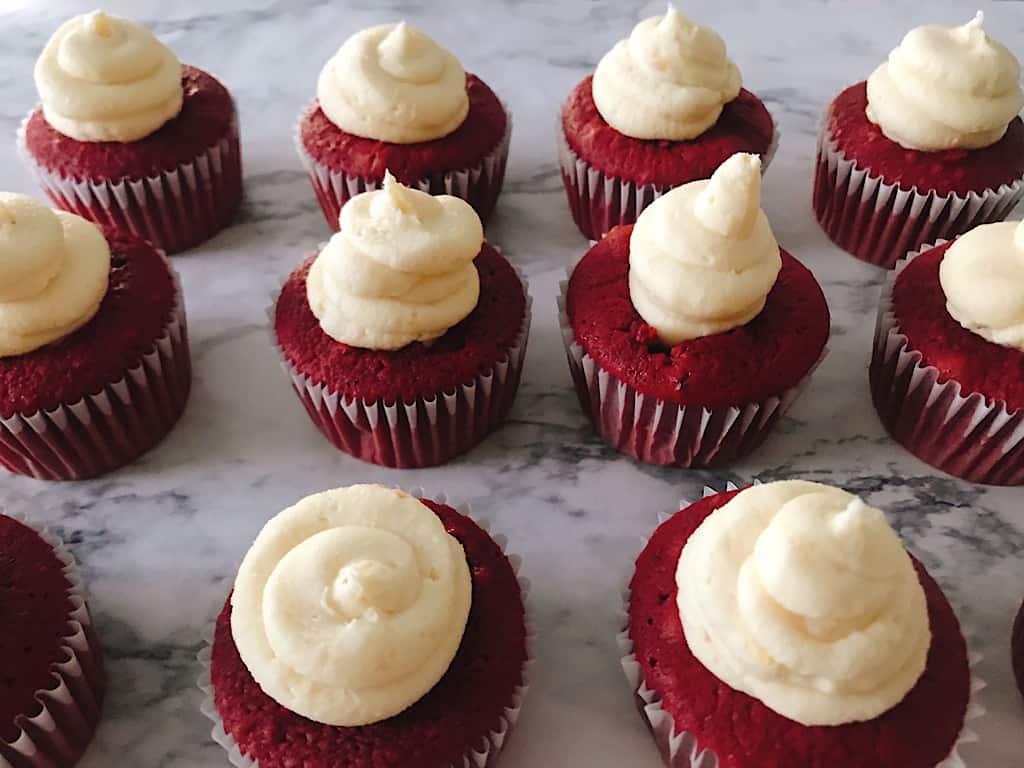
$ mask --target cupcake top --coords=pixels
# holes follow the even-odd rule
[[[1006,47],[989,37],[983,28],[983,15],[980,11],[972,21],[958,27],[924,26],[912,29],[868,79],[866,115],[870,121],[877,124],[885,136],[907,149],[930,151],[983,148],[998,142],[1024,105],[1019,62]]]
[[[620,133],[635,138],[679,141],[696,138],[716,123],[725,104],[736,98],[741,89],[741,75],[734,63],[728,58],[724,42],[714,31],[688,20],[670,4],[665,15],[646,19],[637,24],[629,37],[617,43],[600,61],[595,72],[592,85],[594,102],[603,119]]]
[[[242,660],[263,691],[287,709],[317,722],[339,726],[365,725],[397,715],[425,695],[444,676],[462,640],[470,609],[472,585],[464,550],[431,509],[412,496],[376,485],[357,485],[312,495],[280,513],[263,528],[241,564],[232,596],[231,631]]]
[[[455,56],[418,30],[403,22],[372,27],[352,35],[323,68],[318,79],[317,94],[320,107],[333,124],[345,132],[366,138],[393,143],[406,144],[429,141],[449,135],[462,124],[469,110],[465,71]]]
[[[629,247],[629,288],[631,300],[640,316],[658,332],[659,339],[669,347],[685,340],[716,334],[744,325],[761,312],[782,266],[780,251],[764,212],[760,209],[761,165],[757,154],[734,154],[707,180],[691,182],[666,193],[642,212],[632,231]]]
[[[70,19],[58,28],[46,45],[35,66],[34,77],[46,121],[58,132],[82,142],[132,142],[152,134],[181,111],[183,100],[180,63],[176,56],[149,31],[135,22],[96,11]]]
[[[107,290],[110,268],[110,251],[107,241],[95,225],[73,214],[52,210],[30,197],[0,191],[0,357],[24,354],[66,337],[91,320],[98,310]]]
[[[754,697],[779,714],[807,726],[836,725],[873,719],[897,705],[918,681],[925,669],[931,637],[926,599],[912,561],[881,512],[840,489],[810,482],[786,481],[748,487],[709,516],[689,538],[680,555],[676,573],[678,612],[690,651],[710,672],[731,687]]]

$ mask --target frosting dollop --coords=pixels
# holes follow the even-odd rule
[[[64,338],[87,323],[97,312],[107,291],[110,266],[110,251],[107,241],[95,225],[73,214],[55,211],[27,196],[0,191],[0,357],[24,354]]]
[[[946,250],[940,265],[940,282],[947,301],[947,312],[964,328],[992,342],[1005,347],[1024,350],[1024,220],[981,225],[961,236]]]
[[[982,27],[983,17],[980,11],[972,21],[959,27],[925,26],[912,29],[868,79],[866,115],[888,138],[909,149],[935,151],[957,148],[974,149],[989,146],[1003,137],[1009,124],[1024,105],[1024,93],[1021,89],[1019,62],[1007,48],[990,37]]]
[[[450,134],[462,124],[469,110],[465,71],[455,56],[422,32],[402,22],[373,27],[354,34],[324,66],[319,76],[317,94],[321,109],[332,122],[343,131],[366,138],[402,144],[430,141]]]
[[[804,725],[835,725],[873,719],[898,704],[916,683],[925,669],[931,636],[925,596],[911,560],[881,512],[841,489],[802,481],[781,481],[747,488],[705,519],[683,547],[676,571],[678,612],[690,650],[711,673],[733,688],[757,698],[773,711]]]
[[[139,140],[153,133],[180,112],[183,101],[180,63],[176,56],[149,31],[135,22],[98,11],[75,17],[62,24],[47,43],[35,66],[34,77],[46,121],[57,131],[79,141],[90,142],[127,142]]]
[[[241,564],[232,595],[231,630],[241,658],[262,690],[284,707],[311,720],[336,726],[358,726],[393,717],[420,699],[443,677],[460,644],[471,607],[471,578],[463,548],[428,507],[412,496],[376,485],[357,485],[310,495],[267,522]]]
[[[435,340],[473,311],[479,298],[479,275],[473,262],[483,244],[483,231],[479,217],[467,202],[448,195],[435,196],[403,186],[387,172],[382,190],[366,192],[350,199],[340,211],[340,231],[332,237],[313,264],[307,278],[307,299],[324,332],[339,342],[363,348],[393,350],[414,342]]]
[[[637,24],[628,38],[620,41],[600,60],[593,77],[592,90],[596,107],[605,121],[622,134],[639,139],[686,140],[699,136],[716,123],[725,104],[736,98],[741,88],[741,75],[734,63],[728,58],[724,42],[712,29],[691,22],[670,5],[665,15],[646,19]]]
[[[743,325],[760,313],[781,269],[781,253],[765,214],[760,207],[761,164],[757,154],[735,154],[718,168],[711,178],[683,185],[662,196],[641,213],[631,234],[629,284],[632,303],[643,319],[656,330],[661,341],[670,346],[685,340],[719,333]]]

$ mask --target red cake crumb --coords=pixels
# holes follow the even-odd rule
[[[599,113],[592,95],[592,76],[587,76],[571,93],[562,110],[562,127],[567,141],[576,155],[604,173],[643,185],[676,186],[696,180],[707,178],[729,157],[738,152],[765,154],[770,147],[774,130],[772,118],[762,102],[752,93],[743,88],[736,99],[726,104],[716,124],[696,139],[684,141],[642,140],[623,135],[608,124]]]
[[[844,155],[874,176],[881,176],[884,181],[904,189],[916,188],[922,191],[934,191],[941,195],[952,193],[964,195],[971,191],[980,192],[1013,182],[1024,175],[1024,121],[1018,116],[1011,121],[1004,137],[991,146],[973,150],[955,149],[932,152],[910,150],[887,138],[878,126],[868,120],[865,112],[867,105],[866,80],[845,89],[833,102],[829,109],[827,123],[829,134]]]
[[[1022,695],[1024,695],[1024,603],[1022,603],[1013,626],[1011,645],[1011,659],[1017,685]]]
[[[226,88],[214,77],[192,66],[182,65],[184,100],[181,112],[153,134],[134,142],[82,142],[59,133],[46,122],[40,106],[32,113],[26,128],[26,147],[35,162],[50,172],[69,178],[97,181],[131,179],[155,176],[189,162],[227,136],[235,116],[234,102]]]
[[[940,371],[939,382],[959,381],[964,396],[976,392],[991,400],[1003,400],[1011,411],[1024,409],[1024,351],[995,344],[964,328],[950,315],[946,307],[946,298],[939,280],[939,268],[943,257],[951,242],[918,255],[903,271],[896,280],[893,292],[893,309],[901,332],[907,336],[909,348],[921,352],[924,364],[936,367]]]
[[[217,620],[211,664],[215,704],[227,732],[235,738],[242,752],[266,766],[345,766],[349,768],[431,768],[461,764],[463,754],[482,743],[496,726],[522,680],[522,668],[527,658],[524,608],[518,582],[509,561],[489,535],[472,521],[450,507],[424,500],[443,522],[447,531],[462,543],[471,570],[472,606],[460,648],[445,675],[424,697],[396,717],[361,727],[336,727],[313,722],[287,710],[263,693],[241,660],[230,629],[230,599]]]
[[[31,717],[39,713],[40,706],[33,696],[41,689],[52,689],[56,684],[51,675],[51,666],[66,659],[61,651],[62,637],[69,634],[68,619],[73,608],[67,594],[71,586],[63,574],[64,566],[51,547],[32,529],[8,517],[0,515],[0,626],[4,627],[0,635],[0,740],[9,742],[17,738],[20,716]]]
[[[470,105],[468,114],[461,126],[449,135],[431,141],[409,144],[397,144],[360,137],[341,130],[329,120],[315,99],[303,114],[300,127],[300,137],[305,149],[314,160],[334,171],[369,179],[382,179],[388,169],[401,183],[409,185],[430,175],[474,167],[495,150],[506,132],[508,117],[499,99],[489,87],[475,75],[467,74],[467,89]]]
[[[576,341],[603,368],[641,393],[683,405],[740,405],[777,395],[801,381],[819,358],[829,335],[829,312],[821,289],[809,270],[783,250],[783,267],[762,312],[746,325],[718,334],[681,342],[668,350],[657,342],[656,333],[635,310],[628,291],[629,241],[633,226],[617,226],[584,256],[572,273],[567,292],[567,311]]]
[[[480,298],[473,312],[432,344],[414,343],[395,351],[365,349],[341,344],[326,334],[309,307],[306,291],[306,275],[316,256],[311,257],[290,276],[283,288],[276,307],[275,328],[278,342],[286,358],[301,373],[343,395],[348,400],[361,399],[369,403],[382,400],[390,404],[399,400],[410,402],[442,392],[450,392],[505,359],[525,320],[526,298],[522,283],[510,263],[486,242],[475,261],[480,277]]]
[[[934,768],[950,753],[963,726],[969,695],[969,669],[966,646],[956,616],[941,590],[919,562],[913,561],[925,593],[933,638],[925,671],[916,685],[897,706],[871,721],[831,727],[802,725],[773,712],[758,700],[728,687],[703,666],[689,650],[677,611],[675,574],[678,557],[689,537],[706,517],[738,493],[730,492],[713,495],[684,509],[658,528],[640,557],[630,586],[629,629],[646,684],[661,695],[663,708],[673,717],[677,730],[693,733],[700,747],[713,750],[723,768]]]
[[[15,413],[30,415],[40,410],[49,410],[60,404],[77,402],[83,395],[96,393],[106,385],[119,379],[145,354],[149,352],[171,318],[175,294],[173,279],[164,258],[149,243],[128,237],[114,236],[106,232],[111,251],[111,266],[108,291],[96,315],[78,331],[55,343],[22,355],[0,358],[0,415],[6,418]]]

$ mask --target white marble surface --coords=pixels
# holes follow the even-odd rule
[[[97,481],[56,486],[7,476],[0,480],[0,505],[62,532],[84,565],[99,629],[106,644],[110,689],[104,720],[83,766],[226,766],[197,707],[195,654],[230,585],[237,562],[262,524],[279,509],[311,491],[360,480],[417,485],[468,500],[508,535],[534,585],[531,608],[539,634],[533,689],[503,764],[508,768],[549,765],[654,768],[660,761],[633,707],[617,661],[618,597],[640,542],[660,513],[699,493],[701,484],[801,476],[839,484],[881,506],[952,597],[985,659],[980,671],[990,684],[983,696],[990,713],[980,724],[981,744],[964,750],[971,767],[1006,768],[1024,763],[1024,708],[1012,684],[1008,654],[1009,623],[1024,593],[1024,490],[977,487],[936,474],[886,438],[869,403],[865,374],[880,274],[832,248],[816,225],[809,204],[814,136],[820,111],[841,87],[868,74],[908,27],[928,21],[957,22],[970,18],[978,2],[843,4],[790,0],[773,3],[683,3],[684,10],[719,29],[752,90],[765,99],[782,124],[781,150],[766,178],[765,204],[781,244],[809,264],[825,288],[835,321],[830,355],[775,436],[761,451],[728,472],[694,472],[643,467],[610,451],[591,433],[574,400],[556,326],[555,291],[561,272],[587,248],[569,219],[556,168],[552,128],[559,102],[613,42],[658,5],[634,2],[352,2],[247,0],[107,1],[108,8],[152,25],[182,58],[222,77],[240,104],[247,200],[235,227],[175,261],[184,278],[195,363],[195,388],[184,419],[162,445],[135,465]],[[265,329],[266,298],[295,264],[329,233],[291,146],[290,130],[323,62],[348,34],[363,26],[405,17],[456,50],[467,68],[484,76],[516,114],[508,181],[489,233],[531,279],[535,316],[525,379],[510,423],[473,453],[442,469],[398,472],[369,466],[336,453],[311,426],[279,368]],[[0,5],[3,57],[0,79],[1,188],[36,192],[13,153],[14,128],[35,101],[30,72],[37,52],[63,16],[93,8],[95,1],[8,0]],[[1024,57],[1024,7],[1005,1],[986,8],[991,30]]]

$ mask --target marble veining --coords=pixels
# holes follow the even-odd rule
[[[973,486],[935,473],[887,439],[869,403],[866,371],[881,273],[838,252],[817,228],[809,204],[815,133],[822,109],[841,87],[868,74],[909,27],[926,22],[961,23],[983,4],[991,31],[1024,58],[1024,19],[1019,2],[900,2],[872,5],[801,0],[760,3],[682,2],[681,9],[721,32],[749,87],[764,98],[781,124],[782,146],[766,177],[764,203],[780,243],[815,270],[834,314],[831,353],[774,438],[752,457],[725,472],[683,471],[642,466],[614,453],[591,433],[573,398],[556,322],[556,282],[588,246],[572,226],[558,177],[553,132],[556,110],[569,90],[637,19],[661,11],[660,2],[331,2],[327,0],[108,1],[105,8],[147,22],[187,61],[222,77],[239,101],[247,197],[238,222],[211,242],[175,259],[185,285],[195,367],[195,389],[183,420],[162,445],[132,467],[93,482],[57,485],[4,476],[0,481],[0,505],[62,534],[83,565],[99,630],[106,645],[110,687],[104,721],[82,765],[190,768],[228,765],[198,708],[196,652],[231,583],[237,563],[259,528],[273,514],[306,493],[359,480],[423,487],[466,501],[508,535],[533,585],[531,608],[538,633],[534,682],[519,727],[502,761],[507,768],[548,765],[656,768],[660,760],[632,706],[616,651],[620,594],[641,539],[680,498],[698,498],[702,485],[798,477],[836,483],[882,508],[953,598],[983,660],[987,716],[977,726],[982,742],[964,749],[968,765],[995,768],[1020,765],[1024,747],[1024,708],[1011,682],[1008,646],[1011,619],[1024,593],[1024,491]],[[534,322],[523,386],[509,424],[474,452],[445,468],[399,472],[366,465],[336,453],[311,426],[276,361],[265,326],[268,298],[292,267],[330,234],[292,148],[291,133],[300,108],[313,95],[317,70],[347,35],[363,26],[406,17],[448,45],[507,101],[515,115],[509,178],[489,235],[526,272],[534,297]],[[30,74],[36,54],[62,18],[94,8],[96,0],[8,0],[0,6],[5,61],[0,71],[1,188],[36,193],[14,154],[16,126],[36,100]]]

